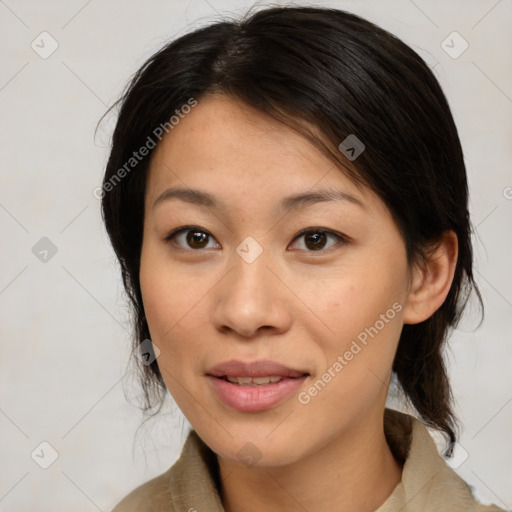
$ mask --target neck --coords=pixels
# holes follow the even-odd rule
[[[226,512],[254,512],[264,510],[268,512],[284,512],[300,510],[325,510],[373,512],[382,504],[401,480],[402,467],[395,459],[386,441],[384,433],[382,414],[372,418],[366,417],[348,432],[302,459],[286,466],[274,467],[241,467],[219,457],[219,466],[222,485],[222,500]]]

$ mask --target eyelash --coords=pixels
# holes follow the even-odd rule
[[[306,252],[313,253],[319,253],[326,252],[340,244],[346,244],[350,242],[350,238],[340,233],[328,229],[311,227],[300,231],[294,238],[292,242],[307,234],[319,234],[319,233],[333,236],[339,239],[338,243],[328,249],[310,250],[305,250]],[[205,234],[214,239],[213,235],[206,230],[198,226],[188,225],[173,229],[163,240],[170,243],[178,235],[184,232],[193,231]],[[204,250],[204,249],[185,248],[178,246],[181,250],[187,250],[197,252]]]

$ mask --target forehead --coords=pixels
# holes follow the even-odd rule
[[[194,108],[180,119],[158,145],[152,156],[147,185],[147,196],[153,200],[167,187],[182,187],[217,191],[229,200],[240,198],[248,202],[287,196],[310,189],[323,188],[337,188],[363,201],[370,191],[355,185],[339,167],[301,134],[274,119],[238,100],[222,95],[215,95],[199,100]]]

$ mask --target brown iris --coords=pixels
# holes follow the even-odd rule
[[[196,248],[200,249],[207,245],[209,235],[206,233],[198,231],[190,230],[187,234],[186,238],[187,242],[192,248]]]
[[[323,248],[326,242],[326,234],[321,232],[316,232],[312,234],[308,234],[304,235],[305,239],[305,243],[308,249],[314,250],[318,250]]]

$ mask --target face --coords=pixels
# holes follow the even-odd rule
[[[369,432],[368,418],[381,418],[385,403],[392,363],[403,323],[404,309],[410,287],[405,245],[387,208],[377,195],[365,188],[359,188],[302,136],[242,103],[221,95],[203,99],[166,135],[153,154],[147,182],[140,280],[144,306],[152,341],[159,350],[158,365],[168,389],[196,432],[222,459],[239,464],[250,459],[267,466],[287,465],[363,431]]]

